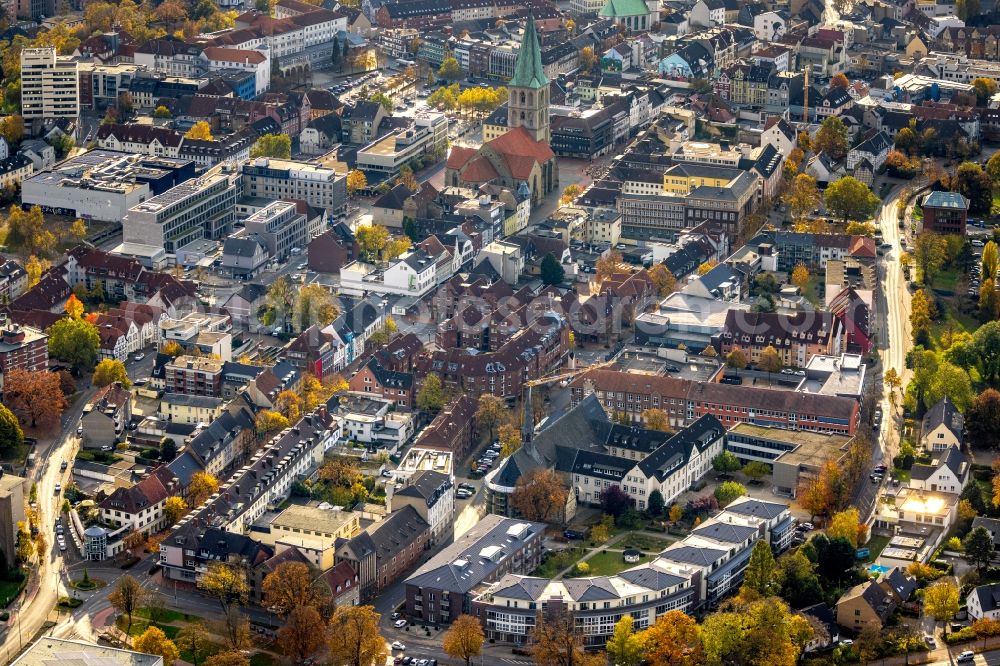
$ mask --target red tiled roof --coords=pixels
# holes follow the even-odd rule
[[[554,154],[548,144],[543,141],[537,141],[530,135],[526,129],[519,127],[508,131],[487,143],[493,149],[504,157],[513,177],[520,179],[526,179],[530,177],[531,169],[536,162],[543,163],[554,158]]]
[[[468,182],[487,182],[500,176],[492,164],[487,158],[480,156],[469,162],[462,172],[462,180]]]
[[[447,162],[447,168],[456,169],[460,169],[473,157],[478,153],[475,149],[462,146],[452,146]]]

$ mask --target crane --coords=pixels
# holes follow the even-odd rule
[[[544,386],[557,382],[574,378],[578,375],[591,370],[601,369],[615,364],[624,349],[624,347],[610,358],[604,361],[584,367],[575,368],[563,373],[538,378],[524,382],[522,399],[523,403],[522,444],[530,443],[534,428],[534,421],[531,409],[532,399],[532,389],[537,386]]]

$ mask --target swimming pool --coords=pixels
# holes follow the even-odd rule
[[[876,564],[872,563],[868,569],[869,573],[877,576],[889,572],[891,569],[891,567]]]

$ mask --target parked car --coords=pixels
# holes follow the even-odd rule
[[[56,483],[55,486],[55,494],[57,494],[61,493],[62,488],[61,483]]]
[[[574,540],[581,539],[582,535],[578,532],[574,530],[564,530],[564,537],[569,540]]]
[[[974,652],[970,650],[966,650],[959,654],[956,659],[956,663],[969,663],[974,661],[975,656]]]
[[[401,619],[396,620],[394,623],[394,627],[397,628],[402,628],[406,626],[407,624],[407,620],[401,618]]]
[[[406,649],[406,645],[399,641],[394,641],[391,645],[392,649],[397,650],[405,651]]]

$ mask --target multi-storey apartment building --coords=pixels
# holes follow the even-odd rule
[[[838,355],[843,349],[843,327],[841,321],[830,312],[809,311],[790,314],[774,313],[760,313],[729,310],[725,326],[718,339],[721,355],[726,356],[735,348],[741,349],[749,363],[758,363],[764,349],[771,346],[776,350],[785,366],[803,367],[814,354]]]
[[[623,413],[636,422],[640,422],[642,412],[650,408],[659,408],[666,412],[672,426],[680,427],[706,414],[714,415],[726,428],[745,422],[774,427],[854,435],[857,429],[860,412],[859,401],[847,397],[696,381],[667,376],[640,375],[612,370],[599,369],[586,372],[570,382],[572,404],[577,404],[591,393],[595,393],[607,411]]]
[[[235,218],[235,206],[242,190],[243,182],[231,165],[223,164],[213,168],[200,177],[180,184],[131,208],[123,221],[123,239],[125,243],[161,247],[170,255],[192,241],[204,238],[218,239],[226,236],[231,232]]]
[[[546,527],[544,523],[530,522],[489,514],[454,543],[439,552],[405,580],[407,616],[424,622],[447,624],[460,615],[472,613],[474,590],[484,584],[493,583],[508,575],[529,573],[539,565],[544,549],[542,543]]]
[[[615,625],[622,616],[631,615],[637,631],[652,626],[658,617],[672,610],[689,612],[716,607],[724,597],[740,588],[752,551],[758,540],[764,539],[777,554],[790,546],[795,524],[786,505],[744,497],[730,504],[725,510],[701,524],[682,540],[671,545],[651,562],[636,566],[611,577],[569,578],[555,580],[512,574],[505,575],[473,599],[471,613],[483,624],[487,639],[507,643],[523,644],[544,612],[565,612],[583,635],[585,646],[602,647],[614,631]]]
[[[7,324],[0,333],[0,377],[13,369],[21,369],[29,371],[42,371],[47,369],[49,356],[47,342],[48,336],[41,331],[30,327],[24,327],[13,324]]]
[[[339,174],[333,169],[303,162],[273,158],[257,158],[243,165],[242,170],[243,189],[246,196],[270,199],[300,199],[312,206],[336,215],[347,210],[346,174]]]
[[[245,225],[247,234],[256,234],[264,243],[271,257],[283,261],[289,257],[293,249],[303,250],[310,239],[307,215],[298,212],[296,204],[286,201],[274,201],[246,218]]]
[[[164,366],[164,390],[168,393],[179,393],[191,395],[218,396],[222,394],[222,375],[224,362],[217,359],[189,356],[183,355],[173,359]]]
[[[78,118],[80,105],[79,95],[78,63],[70,57],[58,56],[54,47],[23,49],[20,56],[21,76],[21,96],[22,116],[27,121],[57,118]]]

